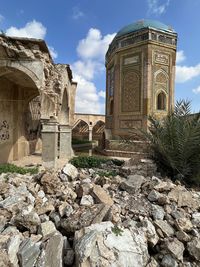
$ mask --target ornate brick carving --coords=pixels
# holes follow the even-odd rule
[[[114,90],[114,66],[112,66],[108,71],[108,88],[109,96],[113,96]]]
[[[161,83],[167,83],[167,78],[164,74],[164,73],[161,72],[156,75],[156,80],[155,78],[156,82]]]
[[[155,52],[154,57],[155,62],[158,63],[162,64],[169,65],[169,55],[164,54],[157,52]]]
[[[133,70],[130,69],[123,72],[123,76],[122,93],[122,99],[121,103],[122,107],[122,112],[136,112],[140,111],[140,78],[138,74]]]
[[[136,121],[132,120],[121,120],[120,123],[120,128],[125,129],[141,128],[142,124],[143,123],[139,120],[134,120]]]

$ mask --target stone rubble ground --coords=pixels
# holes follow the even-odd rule
[[[160,266],[169,267],[195,267],[200,266],[200,191],[189,189],[179,183],[174,183],[168,179],[159,177],[155,170],[155,165],[150,161],[144,160],[134,165],[126,163],[126,166],[119,167],[110,163],[99,166],[105,170],[115,170],[117,175],[113,177],[100,176],[101,169],[77,169],[69,163],[59,172],[52,172],[44,171],[34,176],[14,174],[0,174],[0,267],[60,267],[64,266],[95,267],[156,267]]]

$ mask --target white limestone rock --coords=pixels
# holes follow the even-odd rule
[[[80,205],[85,206],[92,206],[94,204],[94,200],[92,196],[90,195],[84,195],[81,199]]]
[[[69,177],[69,179],[74,180],[78,175],[78,171],[76,167],[69,163],[67,164],[66,164],[62,170],[63,173]]]
[[[91,227],[87,227],[83,230],[75,235],[80,237],[75,241],[75,246],[76,264],[81,267],[92,266],[104,266],[108,267],[123,266],[133,266],[142,267],[147,265],[149,258],[147,247],[147,241],[143,232],[137,228],[125,229],[116,229],[112,223],[108,221],[108,223],[95,224]]]

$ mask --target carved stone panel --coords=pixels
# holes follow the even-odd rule
[[[141,128],[142,124],[143,123],[139,120],[120,120],[120,128],[125,129]]]
[[[129,70],[124,71],[122,77],[122,90],[121,94],[122,94],[121,104],[121,108],[122,112],[139,112],[140,110],[140,78],[138,74],[133,70],[131,69],[127,69]]]
[[[108,88],[109,96],[113,96],[114,92],[114,66],[112,67],[108,70]]]
[[[154,55],[154,59],[155,63],[163,64],[165,65],[169,65],[169,55],[158,52],[155,52]]]
[[[139,55],[135,55],[137,56],[128,57],[124,58],[124,65],[134,64],[139,62]]]

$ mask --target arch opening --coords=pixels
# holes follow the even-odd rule
[[[72,130],[72,142],[75,143],[79,141],[80,140],[89,140],[89,126],[85,121],[81,120],[80,120]]]
[[[33,145],[33,140],[36,140],[32,130],[36,130],[37,127],[33,129],[33,125],[35,125],[34,114],[34,98],[39,95],[38,89],[34,81],[25,73],[20,70],[8,67],[0,67],[0,82],[1,86],[0,91],[0,163],[9,162],[14,160],[18,160],[23,157],[35,152],[36,146]]]
[[[105,124],[104,122],[100,120],[101,121],[97,121],[92,130],[92,139],[98,141],[99,143],[102,138],[105,128]]]

